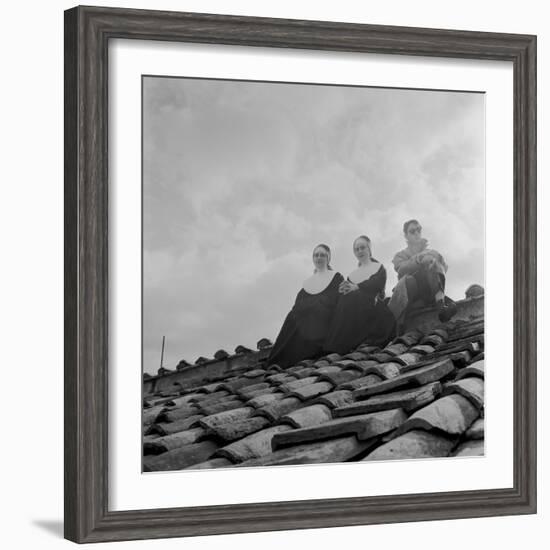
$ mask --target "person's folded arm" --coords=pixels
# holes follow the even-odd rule
[[[415,255],[411,258],[407,258],[397,253],[393,260],[394,268],[397,273],[399,278],[403,277],[403,276],[415,273],[419,268],[419,264],[417,260],[418,256]]]

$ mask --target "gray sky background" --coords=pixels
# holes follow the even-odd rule
[[[403,247],[402,222],[417,217],[431,246],[442,252],[448,264],[447,294],[459,300],[470,283],[484,283],[485,110],[483,94],[146,77],[143,86],[144,117],[143,224],[144,371],[155,373],[159,366],[162,335],[166,335],[165,366],[172,369],[182,357],[192,363],[201,355],[211,357],[220,347],[230,352],[240,343],[252,348],[261,337],[274,339],[303,282],[312,272],[311,252],[315,245],[324,241],[332,248],[332,266],[345,276],[356,266],[351,243],[361,233],[372,239],[374,256],[386,266],[388,275],[387,294],[397,282],[390,259]]]

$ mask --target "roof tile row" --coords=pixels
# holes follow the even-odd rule
[[[397,338],[382,350],[366,343],[346,355],[331,354],[317,360],[306,360],[284,370],[277,366],[259,363],[242,372],[192,388],[175,390],[173,395],[149,396],[144,404],[143,419],[144,432],[143,465],[145,471],[285,464],[292,464],[453,456],[478,456],[484,453],[484,321],[475,319],[470,322],[452,321],[425,334],[414,329]]]

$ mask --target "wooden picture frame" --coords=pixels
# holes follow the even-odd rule
[[[536,41],[535,36],[355,24],[90,7],[77,7],[65,12],[65,537],[77,543],[248,532],[536,513]],[[298,501],[122,511],[108,511],[108,283],[108,43],[113,38],[375,53],[512,61],[514,77],[514,332],[513,375],[514,379],[513,488],[500,489]]]

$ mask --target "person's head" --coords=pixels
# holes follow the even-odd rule
[[[319,271],[330,270],[333,268],[330,265],[331,253],[330,248],[325,244],[319,244],[314,248],[312,257],[315,268],[315,272]]]
[[[403,226],[403,230],[406,241],[410,244],[416,244],[420,242],[422,238],[422,233],[421,235],[422,227],[416,219],[412,219],[405,222]]]
[[[372,257],[371,241],[367,236],[361,235],[354,240],[353,246],[353,250],[355,255],[358,260],[360,265],[365,262],[370,260]]]

